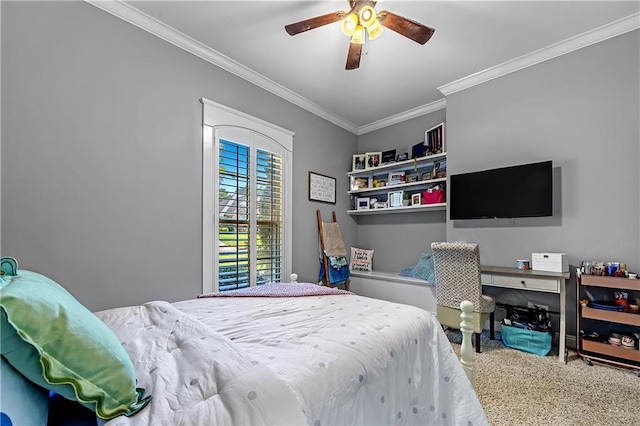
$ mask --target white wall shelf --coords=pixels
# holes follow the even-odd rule
[[[364,209],[360,210],[348,210],[348,214],[353,215],[363,215],[384,214],[407,213],[412,213],[429,211],[446,210],[447,203],[439,203],[435,204],[427,204],[407,206],[391,208]]]

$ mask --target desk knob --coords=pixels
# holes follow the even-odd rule
[[[525,285],[525,281],[523,279],[521,282],[522,285]]]

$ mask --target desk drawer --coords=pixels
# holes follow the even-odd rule
[[[554,279],[506,276],[500,275],[493,275],[493,286],[526,290],[557,293],[560,293],[559,281]]]

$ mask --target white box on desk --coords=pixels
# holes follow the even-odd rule
[[[567,253],[532,253],[532,270],[556,272],[562,273],[563,272],[569,272],[568,256]]]

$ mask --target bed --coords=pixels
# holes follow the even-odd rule
[[[156,302],[98,312],[97,316],[112,329],[133,361],[138,383],[154,396],[150,406],[131,417],[121,416],[105,423],[109,426],[147,424],[306,424],[315,426],[345,424],[449,424],[482,425],[488,422],[469,380],[439,324],[431,314],[418,308],[369,298],[313,284],[270,284],[235,295],[226,291],[223,297],[205,297],[173,303]]]
[[[1,368],[0,417],[2,424],[45,425],[49,409],[49,424],[81,424],[73,416],[51,423],[54,404],[46,401],[51,392],[67,403],[64,410],[78,411],[89,424],[122,425],[334,425],[444,424],[483,425],[488,423],[464,366],[471,367],[470,326],[463,326],[462,363],[456,357],[448,340],[434,316],[420,308],[360,296],[346,291],[308,283],[271,284],[176,302],[157,301],[91,313],[60,285],[46,276],[30,271],[17,271],[17,262],[12,258],[0,263],[5,275],[0,275]],[[470,315],[471,302],[463,302],[463,319]]]

